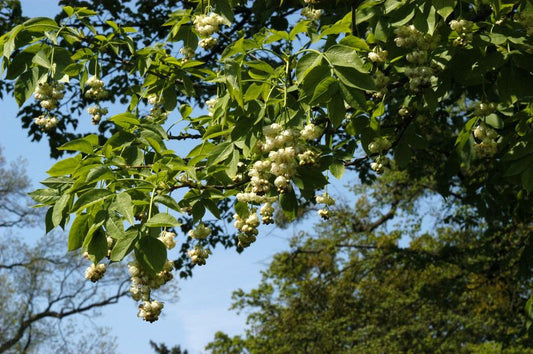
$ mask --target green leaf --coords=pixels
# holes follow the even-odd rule
[[[98,263],[101,260],[107,255],[108,249],[107,238],[102,228],[98,228],[92,235],[91,241],[88,245],[87,250],[89,257],[94,263]]]
[[[45,205],[49,205],[54,203],[58,200],[60,199],[61,195],[58,190],[49,188],[45,188],[47,189],[38,189],[27,194],[33,199],[33,200],[37,202]]]
[[[66,175],[73,174],[80,164],[82,160],[82,156],[79,154],[74,157],[64,159],[59,161],[52,166],[47,172],[51,176],[61,176]]]
[[[309,52],[304,55],[298,60],[295,71],[297,82],[301,83],[309,72],[314,68],[321,65],[323,60],[323,55],[315,52]]]
[[[455,5],[456,0],[433,0],[432,3],[436,10],[436,12],[446,20],[449,15],[453,12]]]
[[[58,150],[74,151],[78,151],[82,152],[86,154],[92,154],[93,152],[93,145],[88,141],[84,138],[79,138],[81,139],[76,139],[68,142],[59,147],[58,146]]]
[[[146,223],[145,225],[149,227],[170,227],[179,226],[180,224],[178,220],[173,216],[167,213],[158,213],[150,218]]]
[[[106,189],[93,189],[86,192],[79,197],[72,208],[72,212],[77,212],[90,206],[95,204],[106,200],[115,196],[115,194]]]
[[[366,98],[363,92],[358,89],[351,87],[346,85],[339,81],[339,87],[343,97],[346,102],[353,108],[364,110],[366,110]]]
[[[23,23],[24,30],[31,32],[39,32],[54,31],[59,29],[58,24],[52,19],[44,17],[35,17]]]
[[[533,167],[530,167],[522,173],[521,178],[523,187],[529,192],[532,192],[533,190]]]
[[[68,210],[65,210],[68,204],[71,197],[71,195],[65,192],[55,204],[53,208],[52,218],[52,222],[54,226],[55,227],[61,224],[61,222],[66,214],[67,214]]]
[[[149,270],[154,273],[158,273],[162,270],[167,260],[167,250],[165,246],[161,241],[156,238],[152,237],[142,237],[139,241],[135,250],[135,255],[136,259],[144,268]]]
[[[280,197],[280,205],[285,214],[289,220],[294,220],[297,214],[298,208],[298,202],[295,193],[293,189],[291,189],[286,192],[281,194]]]
[[[341,125],[345,118],[346,114],[346,110],[342,96],[337,94],[338,95],[333,95],[330,101],[327,106],[328,110],[328,117],[332,124],[335,129]]]
[[[163,195],[158,195],[154,198],[154,202],[162,204],[174,210],[179,211],[180,211],[181,207],[176,201],[176,200],[169,196]]]
[[[69,232],[68,241],[68,251],[73,251],[79,249],[83,244],[84,240],[88,233],[90,222],[90,214],[81,214],[76,217],[73,222]]]
[[[335,73],[342,83],[350,87],[366,90],[374,91],[376,88],[374,82],[372,78],[369,74],[365,74],[354,69],[346,67],[337,66],[333,69]]]
[[[35,67],[20,75],[17,79],[14,86],[14,96],[17,103],[20,108],[31,96],[34,92],[36,86],[39,79],[39,68]]]
[[[321,65],[313,68],[309,72],[305,77],[300,85],[301,95],[300,99],[304,99],[313,96],[318,85],[323,81],[331,77],[331,71],[328,65]],[[325,88],[332,83],[331,81],[323,83],[322,87]]]
[[[123,237],[117,240],[111,252],[110,260],[114,262],[118,262],[120,261],[133,250],[135,243],[138,239],[139,233],[137,229],[131,229],[126,231]]]
[[[336,67],[346,67],[355,69],[363,73],[367,73],[370,71],[364,66],[363,62],[354,48],[348,46],[342,45],[333,45],[325,52],[325,56],[331,64]]]
[[[127,113],[122,113],[114,116],[108,119],[110,121],[114,123],[118,126],[120,126],[127,129],[133,125],[135,126],[140,125],[140,121],[136,118],[138,117],[132,113],[126,112]]]
[[[333,176],[340,180],[342,177],[345,171],[345,166],[343,162],[343,161],[336,160],[330,165],[329,169]]]
[[[128,193],[124,192],[118,194],[114,204],[115,210],[119,212],[122,216],[126,218],[130,224],[134,225],[134,219],[133,206],[131,197]]]

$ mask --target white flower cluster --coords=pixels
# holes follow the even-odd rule
[[[335,204],[335,203],[334,199],[330,197],[330,196],[327,192],[322,195],[318,195],[315,197],[316,203],[323,204],[325,205],[325,207],[318,210],[318,215],[325,220],[329,219],[329,212],[328,207]]]
[[[274,223],[273,215],[275,210],[274,209],[274,208],[270,202],[266,202],[268,203],[263,204],[260,209],[260,213],[263,224],[270,224]]]
[[[437,39],[428,34],[423,34],[419,31],[412,25],[407,26],[401,26],[395,30],[396,35],[395,42],[398,47],[409,48],[415,48],[422,50],[427,50],[436,48]]]
[[[207,227],[202,223],[200,223],[196,228],[189,231],[188,234],[190,237],[195,239],[202,240],[204,239],[211,234],[212,231],[211,228]]]
[[[176,235],[174,232],[162,231],[159,236],[158,239],[164,244],[167,249],[172,249],[176,246],[176,242],[175,239]]]
[[[212,48],[216,45],[217,41],[216,38],[212,37],[207,37],[209,38],[204,38],[200,40],[199,39],[198,45],[202,48],[207,50]]]
[[[193,22],[196,33],[202,37],[206,37],[210,36],[215,33],[219,31],[219,26],[224,23],[224,18],[221,16],[211,11],[208,15],[202,14],[196,17]]]
[[[389,51],[385,50],[380,49],[382,48],[376,47],[370,52],[369,51],[368,58],[373,62],[385,62],[388,56],[388,52]]]
[[[85,274],[85,278],[93,282],[97,281],[103,277],[106,271],[106,265],[102,263],[96,264],[96,265],[93,263],[86,269]]]
[[[93,125],[97,125],[100,121],[104,115],[108,113],[108,109],[105,107],[100,107],[99,105],[95,105],[88,108],[87,111],[92,117],[91,116],[92,123]]]
[[[109,258],[111,255],[112,249],[115,243],[114,239],[112,237],[108,236],[107,235],[106,239],[108,251],[107,252],[107,257]]]
[[[377,173],[380,174],[384,172],[384,168],[389,162],[388,158],[384,156],[378,156],[375,161],[370,164],[370,168]]]
[[[389,140],[385,137],[377,137],[379,138],[375,138],[368,146],[368,149],[370,153],[374,154],[375,153],[381,153],[381,152],[389,149],[392,145]]]
[[[480,117],[487,116],[492,113],[493,113],[497,106],[493,103],[477,102],[474,106],[474,112],[473,110],[474,115]]]
[[[299,164],[300,165],[312,165],[316,163],[318,158],[317,153],[311,150],[306,150],[303,152],[298,154]]]
[[[200,266],[206,264],[206,260],[209,256],[211,253],[211,251],[207,249],[204,249],[199,246],[195,246],[194,248],[188,251],[188,255],[191,259],[192,263]]]
[[[148,94],[147,100],[149,104],[154,106],[162,104],[162,102],[161,97],[155,94],[150,94],[149,96]]]
[[[491,157],[495,155],[497,151],[497,145],[498,133],[493,129],[487,126],[482,122],[474,129],[473,133],[475,138],[479,141],[474,146],[475,151],[477,156],[481,158],[487,157]]]
[[[146,321],[151,322],[151,323],[157,321],[159,317],[164,306],[163,303],[156,300],[150,301],[143,301],[143,303],[139,305],[139,311],[137,316],[141,318]]]
[[[43,83],[39,83],[35,89],[34,94],[35,99],[39,101],[42,108],[48,110],[52,110],[58,107],[59,100],[64,97],[64,92],[65,86],[61,83],[55,82],[50,83],[45,82]]]
[[[419,66],[417,67],[409,67],[405,69],[405,73],[409,80],[409,88],[414,91],[418,91],[419,89],[428,87],[431,83],[433,76],[434,72],[432,68],[427,66]]]
[[[313,124],[314,123],[309,123],[307,124],[306,124],[301,132],[301,137],[305,140],[314,140],[319,138],[322,134],[322,128]]]
[[[314,9],[311,7],[307,6],[302,9],[301,14],[304,17],[312,21],[320,19],[320,18],[322,14],[322,10],[320,9]]]
[[[453,43],[456,46],[465,46],[472,41],[473,37],[472,31],[473,27],[473,22],[463,19],[458,20],[454,20],[450,21],[450,27],[453,31],[457,32],[458,36]]]
[[[414,66],[405,69],[405,73],[409,80],[409,88],[414,91],[418,91],[419,89],[428,87],[430,85],[433,78],[434,72],[432,68],[426,64],[428,60],[428,51],[436,48],[439,38],[438,36],[432,36],[428,34],[423,34],[412,25],[408,26],[403,26],[395,30],[396,35],[395,42],[398,47],[413,49],[411,52],[406,55],[406,60]]]
[[[58,123],[58,119],[55,117],[53,117],[41,115],[41,116],[34,118],[34,123],[42,129],[46,131],[52,130],[56,127]]]
[[[153,106],[152,108],[151,106],[150,114],[146,116],[146,118],[152,120],[158,117],[162,117],[166,119],[167,115],[168,117],[169,112],[165,111],[163,107],[163,101],[161,96],[155,94],[151,94],[147,96],[147,100],[149,104]]]
[[[382,72],[378,70],[374,73],[373,79],[377,89],[378,89],[381,96],[386,93],[388,92],[387,86],[390,80],[391,79]]]
[[[189,47],[182,47],[180,50],[180,54],[182,54],[183,55],[182,62],[186,62],[190,60],[194,57],[195,53],[193,48]]]
[[[319,209],[318,211],[318,215],[323,219],[326,220],[328,220],[330,216],[329,210],[327,209]]]
[[[104,82],[96,77],[97,76],[92,76],[87,80],[86,84],[89,88],[85,93],[85,97],[92,100],[100,100],[104,99],[108,97],[108,91],[107,91],[103,88],[104,86]]]
[[[149,272],[143,269],[141,265],[136,261],[128,263],[128,268],[131,278],[130,292],[134,300],[137,301],[141,300],[146,301],[150,301],[151,292],[153,289],[157,289],[172,279],[174,278],[171,272],[173,268],[173,263],[167,260],[162,271],[153,275]]]

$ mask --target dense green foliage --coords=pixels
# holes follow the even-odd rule
[[[149,293],[171,279],[173,267],[186,277],[194,264],[203,265],[215,244],[245,248],[255,241],[260,223],[272,223],[277,208],[291,221],[308,205],[321,204],[320,215],[326,219],[333,201],[326,192],[331,176],[341,178],[346,168],[355,170],[365,184],[386,170],[405,172],[409,184],[426,183],[426,187],[474,209],[479,222],[487,223],[487,241],[508,227],[521,228],[530,223],[533,180],[531,119],[533,44],[531,35],[533,26],[532,4],[527,1],[334,1],[276,1],[201,1],[137,2],[135,10],[128,10],[128,2],[96,2],[95,11],[70,1],[56,19],[36,18],[22,23],[0,37],[0,52],[6,79],[14,81],[14,98],[21,107],[34,95],[39,104],[23,106],[23,115],[35,138],[48,134],[54,150],[76,153],[51,166],[44,187],[30,194],[41,205],[47,207],[47,230],[72,223],[69,234],[69,250],[82,249],[95,264],[87,277],[95,282],[102,274],[102,259],[118,262],[131,253],[136,260],[130,266],[133,298],[144,300],[139,316],[153,322],[163,307]],[[78,115],[86,107],[100,134],[76,133]],[[170,263],[166,250],[175,246],[173,228],[180,227],[188,236],[181,244],[180,259]],[[105,119],[108,101],[120,103],[124,112]],[[216,219],[235,222],[237,237]],[[42,114],[35,118],[36,106]]]
[[[275,255],[259,286],[248,292],[240,290],[234,293],[234,308],[247,314],[247,329],[244,335],[232,337],[219,332],[208,346],[212,353],[291,353],[295,350],[308,353],[444,352],[515,353],[529,353],[531,344],[524,331],[525,317],[522,310],[531,291],[531,275],[520,268],[521,253],[531,231],[521,228],[492,234],[484,223],[478,224],[473,210],[436,202],[435,196],[425,195],[418,189],[405,189],[404,177],[386,175],[371,190],[361,191],[355,208],[347,206],[338,207],[329,222],[320,224],[312,234],[302,234],[294,238],[291,250]],[[413,206],[426,211],[426,216],[407,218]],[[429,201],[434,204],[431,211],[424,207]]]

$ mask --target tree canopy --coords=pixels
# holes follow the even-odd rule
[[[219,332],[206,348],[212,353],[292,353],[296,349],[308,353],[396,352],[531,353],[531,344],[524,327],[526,319],[523,309],[531,291],[532,276],[520,266],[525,243],[529,237],[527,229],[511,229],[491,235],[485,223],[471,222],[477,219],[474,210],[437,202],[426,216],[408,218],[412,208],[434,197],[417,188],[404,189],[405,175],[390,176],[386,173],[372,188],[358,189],[358,200],[354,206],[344,205],[337,207],[330,220],[319,224],[314,232],[300,234],[292,240],[291,249],[275,255],[260,284],[250,291],[235,291],[233,308],[247,315],[247,327],[244,335],[232,336]]]
[[[87,277],[96,282],[103,274],[104,258],[117,263],[131,253],[135,260],[129,264],[134,299],[142,300],[139,315],[150,322],[157,319],[163,305],[150,294],[170,279],[174,268],[187,277],[194,265],[203,265],[215,244],[242,249],[255,242],[259,225],[272,223],[277,209],[290,221],[311,205],[320,205],[319,214],[327,219],[334,201],[326,190],[331,178],[341,178],[346,169],[357,172],[362,183],[369,183],[386,170],[401,171],[408,176],[406,186],[424,181],[425,187],[474,208],[479,222],[487,223],[487,240],[508,227],[521,228],[530,225],[533,182],[531,115],[533,57],[533,5],[528,1],[374,1],[282,1],[201,0],[197,1],[136,2],[133,10],[128,9],[128,2],[97,1],[90,9],[81,1],[64,1],[63,12],[55,18],[34,18],[21,23],[0,37],[0,52],[5,79],[14,81],[13,94],[21,108],[23,122],[35,139],[50,138],[53,157],[65,151],[73,154],[51,166],[43,187],[30,195],[47,210],[47,231],[70,224],[69,250],[82,249],[95,264]],[[98,134],[87,134],[76,129],[84,109],[85,118],[98,126]],[[174,247],[177,231],[185,233],[177,261],[169,261],[167,251]],[[107,104],[119,104],[124,112],[109,117]],[[233,220],[237,232],[226,231],[222,222]]]

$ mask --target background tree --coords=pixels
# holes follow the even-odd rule
[[[435,203],[435,196],[424,192],[424,187],[406,189],[405,175],[385,175],[370,189],[360,190],[355,208],[344,205],[335,210],[328,222],[319,224],[314,234],[300,234],[293,239],[291,250],[276,254],[258,287],[248,292],[239,290],[234,293],[234,309],[248,314],[245,335],[232,337],[219,332],[207,347],[212,353],[289,353],[296,349],[313,353],[363,352],[532,352],[531,343],[524,330],[525,317],[522,310],[531,292],[531,276],[520,263],[531,228],[513,228],[492,236],[486,223],[479,223],[474,210],[449,202],[434,204],[425,216],[413,216],[412,208],[419,210],[429,201]]]
[[[77,153],[53,165],[43,188],[31,194],[36,201],[47,208],[47,231],[72,223],[68,247],[85,251],[97,268],[109,250],[107,235],[112,239],[110,261],[117,262],[133,253],[136,263],[130,266],[133,299],[143,300],[141,317],[149,321],[156,320],[162,307],[150,292],[170,278],[171,267],[187,277],[194,265],[203,265],[214,245],[249,247],[257,237],[259,223],[272,224],[275,209],[281,209],[288,220],[294,220],[305,206],[321,204],[320,215],[326,219],[334,201],[327,193],[330,175],[340,178],[346,169],[354,169],[365,184],[388,169],[408,174],[406,188],[425,182],[428,188],[474,209],[480,221],[487,224],[486,239],[530,225],[533,176],[530,123],[533,91],[527,83],[532,77],[532,4],[528,1],[400,1],[326,2],[322,1],[201,1],[166,3],[176,7],[162,27],[168,27],[167,36],[149,26],[160,24],[168,8],[137,2],[138,7],[151,9],[156,19],[126,9],[122,4],[96,3],[102,14],[87,8],[66,6],[56,19],[37,18],[16,26],[0,38],[0,49],[7,80],[14,80],[14,97],[21,107],[33,94],[42,115],[26,114],[33,130],[57,143],[67,141],[56,150]],[[98,133],[74,139],[72,114],[88,107],[92,122],[102,127]],[[181,244],[179,260],[170,261],[167,250],[174,248],[177,226],[187,235]],[[107,100],[123,103],[125,112],[105,120]],[[237,237],[223,223],[232,220],[238,232]],[[206,104],[210,112],[193,110]],[[300,11],[301,17],[287,15]],[[125,22],[115,18],[123,13]]]
[[[97,310],[104,310],[107,306],[115,303],[128,292],[124,286],[124,277],[113,269],[109,270],[107,280],[96,285],[83,280],[88,262],[76,253],[66,254],[64,235],[55,232],[33,241],[28,233],[39,232],[34,226],[38,222],[42,222],[43,215],[29,208],[30,200],[25,194],[28,190],[29,182],[20,162],[8,166],[0,153],[0,281],[2,285],[0,292],[0,352],[17,353],[23,352],[36,353],[48,352],[109,353],[114,352],[116,348],[108,329],[95,324],[89,319],[98,314]],[[28,239],[24,240],[20,236],[21,232]]]

